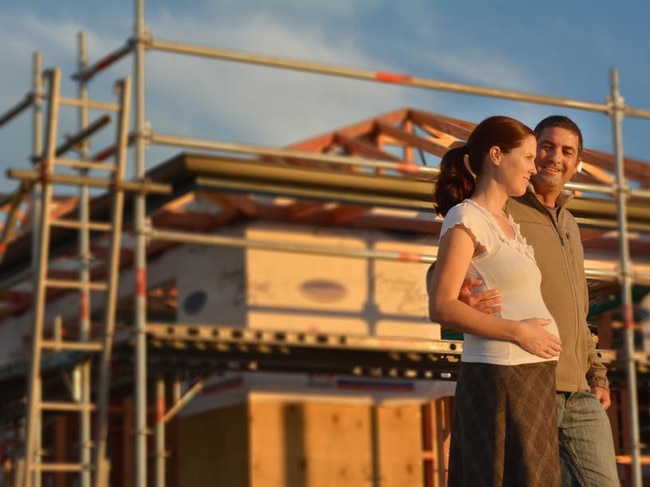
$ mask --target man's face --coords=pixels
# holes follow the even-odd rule
[[[579,160],[579,140],[578,135],[564,128],[558,127],[550,127],[543,130],[537,140],[537,154],[535,163],[538,172],[531,178],[537,192],[552,191],[560,192],[565,185],[577,171]]]

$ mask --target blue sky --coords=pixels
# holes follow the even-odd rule
[[[356,68],[403,73],[422,78],[603,103],[610,92],[610,69],[618,69],[621,93],[627,105],[650,110],[650,3],[633,0],[526,1],[504,0],[149,0],[145,2],[146,22],[154,38]],[[152,52],[147,55],[147,118],[155,132],[266,145],[283,146],[369,117],[408,106],[475,122],[497,113],[512,115],[533,126],[543,116],[559,112],[568,114],[582,126],[587,147],[612,152],[611,120],[602,114],[504,100],[403,87],[169,54]],[[86,32],[91,63],[123,45],[133,32],[135,6],[132,0],[24,0],[20,2],[0,0],[0,58],[3,68],[0,78],[0,109],[2,113],[19,102],[31,88],[32,54],[40,51],[45,67],[61,67],[64,77],[63,94],[74,96],[77,87],[69,78],[76,68],[77,33]],[[28,113],[0,128],[1,167],[28,167],[31,131]],[[646,143],[650,129],[650,120],[624,119],[624,155],[650,161]],[[91,98],[114,100],[110,88],[117,78],[131,74],[131,57],[100,74],[91,85]],[[155,149],[147,153],[148,168],[181,149]],[[11,191],[18,183],[6,180],[2,172],[0,191]],[[62,132],[74,133],[75,114],[69,113],[70,128],[61,127]]]

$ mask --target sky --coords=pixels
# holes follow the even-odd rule
[[[501,0],[145,0],[145,23],[155,39],[351,68],[407,74],[418,78],[599,103],[607,102],[612,69],[618,73],[620,92],[627,106],[650,110],[650,3],[639,0],[548,0],[544,2]],[[393,110],[409,107],[474,122],[498,113],[513,116],[532,126],[544,116],[559,112],[570,116],[582,127],[586,147],[613,153],[611,118],[601,113],[358,80],[151,51],[146,56],[146,118],[154,132],[215,140],[281,147]],[[0,0],[0,114],[15,106],[32,88],[33,53],[41,53],[44,68],[61,68],[63,96],[76,96],[78,86],[70,77],[77,69],[78,33],[85,32],[91,64],[124,45],[133,34],[136,8],[134,0]],[[30,168],[31,143],[31,113],[26,111],[0,128],[0,192],[13,191],[19,183],[6,177],[5,168]],[[624,155],[650,161],[646,143],[650,130],[650,120],[626,117],[623,124]],[[90,85],[90,98],[114,101],[113,84],[121,77],[132,76],[133,58],[128,56],[96,76]],[[153,167],[183,149],[154,147],[147,150],[147,168]],[[62,108],[60,134],[77,132],[75,111]],[[92,143],[91,152],[101,149],[106,134]]]

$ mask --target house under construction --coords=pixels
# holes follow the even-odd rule
[[[650,118],[650,112],[625,106],[613,71],[610,103],[600,104],[453,84],[392,73],[366,71],[161,41],[146,32],[142,1],[136,0],[135,34],[124,45],[93,64],[86,59],[84,34],[79,36],[78,98],[62,97],[60,69],[42,70],[40,55],[34,55],[34,83],[24,99],[0,117],[0,127],[23,115],[33,117],[33,170],[7,169],[17,189],[1,199],[4,218],[0,271],[0,401],[3,478],[6,486],[246,486],[429,487],[445,485],[451,409],[462,339],[444,336],[428,319],[425,274],[435,255],[441,221],[433,213],[431,195],[439,159],[451,145],[467,138],[475,123],[415,108],[399,108],[289,146],[266,147],[156,133],[156,123],[144,117],[144,57],[152,50],[335,76],[601,112],[611,117],[615,144],[619,141],[622,116]],[[649,164],[623,156],[618,144],[614,154],[585,149],[581,169],[569,186],[578,195],[568,205],[581,227],[591,299],[591,324],[612,382],[612,406],[609,411],[623,485],[642,486],[648,430],[647,349],[642,331],[650,308]],[[112,99],[90,97],[91,80],[109,65],[132,58],[133,78],[118,79]],[[147,145],[177,146],[179,154],[146,170]],[[58,133],[62,109],[78,110],[80,125],[74,135]],[[112,144],[91,154],[91,140],[112,129]]]

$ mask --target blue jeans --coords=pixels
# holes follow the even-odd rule
[[[578,392],[576,393],[557,393],[556,398],[559,434],[561,474],[563,487],[620,487],[620,481],[618,476],[612,432],[607,414],[595,396],[588,392]]]

